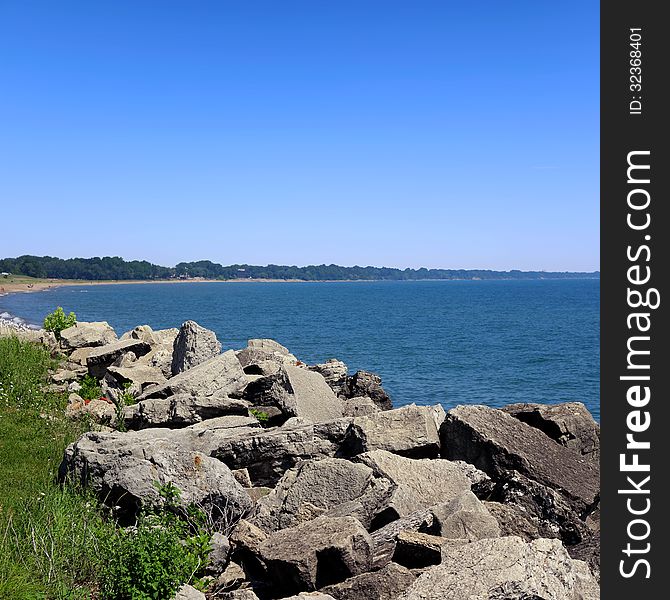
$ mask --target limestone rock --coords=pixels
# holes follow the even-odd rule
[[[340,395],[347,384],[348,370],[347,365],[343,362],[337,359],[330,359],[325,362],[308,367],[311,370],[320,373],[324,378],[336,395]]]
[[[164,384],[147,389],[138,399],[143,400],[153,398],[163,398],[186,393],[195,396],[209,396],[213,395],[224,396],[229,395],[244,388],[247,384],[246,377],[233,351],[229,350],[194,367],[180,373],[171,378]]]
[[[124,333],[120,338],[122,340],[134,339],[143,341],[147,343],[151,346],[155,346],[159,343],[152,328],[148,325],[142,325],[136,327],[133,329]]]
[[[205,600],[206,598],[205,594],[196,589],[190,585],[184,584],[178,591],[173,600]]]
[[[224,571],[228,562],[230,551],[230,543],[228,538],[220,532],[214,532],[211,537],[209,542],[211,547],[208,557],[208,563],[206,569],[208,574],[213,575],[218,575]]]
[[[439,428],[446,415],[440,404],[430,407],[411,404],[401,408],[381,412],[369,416],[355,417],[346,437],[344,450],[352,455],[379,449],[409,457],[420,458],[434,458],[439,455],[440,447]]]
[[[416,569],[430,566],[440,564],[442,558],[442,554],[445,548],[466,544],[468,540],[456,539],[451,539],[420,532],[400,531],[396,538],[396,545],[393,557],[394,561],[408,568]]]
[[[78,322],[73,326],[63,330],[61,333],[61,338],[60,342],[63,348],[67,350],[75,350],[83,347],[96,346],[103,346],[111,343],[117,340],[116,334],[112,328],[107,322]]]
[[[393,408],[391,399],[381,385],[382,381],[380,376],[366,371],[358,371],[352,376],[347,378],[347,382],[343,388],[340,395],[346,398],[352,398],[362,396],[370,397],[377,406],[382,410],[389,410]]]
[[[172,363],[171,370],[174,376],[219,355],[221,351],[221,345],[213,331],[204,328],[194,321],[190,320],[183,323],[174,342]]]
[[[107,372],[117,381],[119,385],[130,384],[132,392],[139,395],[150,386],[165,384],[166,379],[162,372],[157,368],[142,364],[135,363],[129,366],[112,366],[108,367]]]
[[[351,517],[332,518],[320,517],[292,528],[284,529],[272,534],[261,547],[261,556],[268,568],[268,575],[276,591],[288,594],[304,591],[313,591],[368,571],[371,565],[372,540],[359,521]]]
[[[542,431],[551,438],[563,446],[573,449],[586,457],[598,462],[600,457],[600,427],[582,402],[568,402],[559,404],[514,404],[503,407],[503,410],[523,422]]]
[[[372,399],[366,396],[361,396],[355,398],[344,400],[342,402],[344,416],[354,417],[363,416],[371,416],[382,411],[372,400]]]
[[[381,568],[390,563],[395,552],[398,536],[404,532],[425,532],[431,529],[433,522],[433,516],[430,510],[424,509],[414,512],[407,516],[394,520],[370,533],[373,540],[373,568],[377,569]]]
[[[470,542],[485,538],[500,537],[500,530],[497,520],[471,491],[465,491],[451,501],[439,504],[430,508],[433,518],[433,532],[442,537],[453,539],[461,539]]]
[[[96,348],[89,354],[86,360],[89,373],[92,376],[101,379],[105,374],[108,368],[118,359],[125,354],[131,352],[136,356],[142,356],[150,351],[150,347],[148,343],[138,340],[129,339],[116,341]]]
[[[336,600],[394,600],[414,582],[417,577],[408,569],[395,563],[391,563],[378,571],[362,574],[348,579],[344,582],[325,587],[321,591],[329,594]]]

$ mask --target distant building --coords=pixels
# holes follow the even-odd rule
[[[7,272],[2,272],[0,275],[1,276],[4,278],[7,278],[12,274]]]

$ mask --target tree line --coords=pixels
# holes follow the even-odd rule
[[[182,262],[173,267],[164,267],[145,261],[127,261],[119,257],[104,257],[63,259],[49,256],[42,257],[26,255],[15,258],[0,259],[0,272],[42,278],[92,280],[155,280],[201,278],[226,280],[241,279],[268,279],[313,281],[334,280],[417,280],[436,279],[440,280],[475,279],[546,279],[599,278],[599,272],[554,272],[513,270],[509,271],[450,269],[406,269],[366,266],[313,265],[301,267],[269,264],[265,266],[238,264],[225,266],[207,260],[192,262]]]

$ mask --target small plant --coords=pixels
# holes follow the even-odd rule
[[[130,382],[125,382],[122,387],[123,387],[123,391],[120,395],[120,400],[119,404],[123,406],[127,406],[135,404],[136,402],[134,395],[130,392],[130,388],[133,384]]]
[[[62,307],[58,306],[56,310],[45,317],[43,325],[45,330],[53,332],[58,340],[61,338],[61,333],[63,330],[73,326],[76,324],[76,316],[74,312],[70,312],[67,316]]]
[[[97,380],[90,375],[85,375],[79,382],[81,387],[78,393],[84,400],[91,400],[100,398],[102,394],[101,388]]]
[[[269,421],[270,416],[269,413],[262,411],[258,409],[250,409],[250,414],[257,419],[260,423],[265,424]]]

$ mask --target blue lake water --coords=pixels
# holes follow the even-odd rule
[[[396,405],[441,403],[447,408],[460,404],[504,405],[513,402],[547,402],[582,401],[599,420],[599,313],[600,291],[598,280],[460,281],[285,283],[203,283],[116,285],[63,287],[30,294],[16,294],[0,298],[0,312],[7,311],[37,324],[58,305],[75,312],[79,320],[106,320],[120,333],[144,323],[156,328],[176,327],[189,318],[215,331],[224,348],[244,348],[247,338],[273,338],[285,345],[299,358],[309,364],[336,357],[347,363],[352,373],[360,368],[377,372]]]

